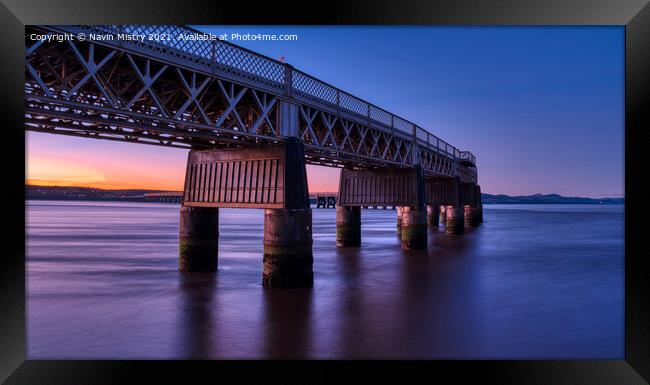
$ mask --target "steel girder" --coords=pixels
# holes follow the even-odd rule
[[[208,52],[204,49],[191,53],[181,51],[187,47],[156,47],[151,45],[129,45],[72,39],[63,41],[29,41],[26,36],[25,126],[27,130],[85,137],[188,148],[219,148],[282,141],[280,100],[298,105],[299,138],[304,142],[307,163],[360,168],[385,167],[408,167],[419,163],[426,175],[460,176],[463,181],[476,182],[476,168],[461,165],[456,155],[422,142],[413,124],[412,136],[407,132],[411,126],[398,118],[346,93],[331,90],[301,71],[288,72],[293,84],[289,92],[281,85],[289,67],[281,68],[283,72],[250,53],[245,57],[228,45],[232,52]],[[28,27],[26,32],[57,33],[61,27]],[[219,66],[205,58],[226,55]]]

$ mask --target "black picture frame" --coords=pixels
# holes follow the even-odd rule
[[[346,1],[319,3],[266,2],[261,4],[192,0],[177,1],[165,0],[125,1],[90,0],[2,0],[0,7],[0,73],[3,146],[1,153],[5,178],[1,185],[4,239],[0,273],[0,379],[8,384],[51,384],[132,383],[146,381],[186,383],[218,382],[220,378],[243,380],[255,374],[273,382],[320,382],[336,374],[329,367],[350,364],[337,362],[131,361],[54,361],[26,360],[25,337],[25,257],[24,224],[25,219],[24,146],[25,142],[23,116],[24,68],[24,25],[38,24],[402,24],[485,25],[624,25],[626,30],[625,129],[625,359],[616,361],[579,360],[569,361],[444,361],[400,362],[399,377],[403,379],[417,369],[429,379],[452,378],[456,383],[471,377],[483,382],[506,384],[642,384],[650,382],[650,286],[645,278],[650,276],[644,257],[650,254],[644,240],[644,219],[650,217],[644,201],[648,188],[643,186],[647,159],[641,147],[647,142],[643,131],[650,127],[650,7],[647,0],[601,1],[577,0],[536,1],[532,0],[470,1]],[[362,362],[367,380],[395,368],[394,363]],[[292,371],[299,366],[312,372],[307,378]],[[249,370],[252,365],[264,365],[264,370]],[[201,382],[195,375],[205,376]]]

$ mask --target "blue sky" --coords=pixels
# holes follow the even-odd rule
[[[544,193],[589,196],[618,196],[624,193],[624,29],[619,27],[337,27],[197,27],[201,30],[216,33],[255,33],[298,34],[298,42],[239,41],[235,43],[277,59],[283,56],[287,63],[413,121],[456,146],[473,152],[478,158],[480,184],[486,192],[515,194]]]
[[[298,34],[298,41],[238,41],[234,43],[277,59],[282,57],[293,66],[408,119],[416,123],[462,150],[471,150],[477,157],[480,183],[484,192],[512,194],[555,193],[590,197],[622,196],[624,184],[624,27],[380,27],[305,27],[283,26],[266,27],[198,26],[199,30],[215,33],[257,33]],[[149,185],[182,186],[186,155],[183,150],[28,133],[28,158],[47,175],[52,159],[62,160],[63,164],[78,164],[81,158],[106,182],[131,172],[132,189]],[[323,191],[337,191],[339,170],[309,167],[310,187]],[[138,164],[143,171],[165,166],[166,173],[137,172],[132,164]],[[110,163],[114,169],[101,170],[102,165]],[[155,182],[157,176],[167,178],[163,184]]]

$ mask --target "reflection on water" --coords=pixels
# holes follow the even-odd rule
[[[402,251],[395,229],[395,210],[362,210],[362,248],[336,249],[334,209],[313,209],[315,287],[307,289],[265,289],[261,288],[263,211],[220,209],[220,249],[218,274],[177,272],[178,206],[160,204],[28,201],[27,213],[27,279],[28,354],[30,358],[306,358],[602,358],[619,359],[623,357],[623,206],[485,206],[485,224],[459,237],[430,230],[428,251]]]

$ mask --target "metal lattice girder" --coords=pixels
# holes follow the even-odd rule
[[[69,40],[68,42],[73,51],[80,63],[82,63],[87,72],[87,74],[76,84],[74,86],[66,96],[66,99],[77,93],[82,86],[91,78],[94,80],[99,90],[112,107],[116,108],[118,107],[115,98],[99,78],[98,78],[97,73],[116,53],[116,51],[111,51],[103,58],[99,62],[95,62],[95,44],[91,43],[88,44],[88,50],[87,59],[84,58],[73,41]]]
[[[278,128],[282,126],[283,117],[279,105],[290,102],[297,110],[297,134],[305,146],[307,163],[359,168],[390,167],[405,168],[418,164],[426,176],[459,176],[463,181],[476,183],[475,156],[468,152],[462,152],[411,123],[289,66],[225,42],[171,40],[167,41],[126,41],[117,39],[101,41],[58,40],[33,42],[26,38],[25,61],[25,89],[26,129],[43,132],[180,147],[207,148],[236,147],[259,143],[285,141]],[[48,36],[63,32],[76,33],[97,33],[116,37],[120,33],[137,34],[195,32],[182,26],[129,26],[51,26],[27,27],[27,34],[35,31]]]
[[[145,66],[145,73],[143,74],[133,59],[130,54],[126,54],[127,57],[143,85],[143,86],[131,99],[126,105],[126,109],[130,109],[138,99],[139,100],[146,91],[154,101],[159,109],[162,116],[169,117],[169,114],[156,94],[151,88],[153,84],[169,66],[165,65],[152,76],[151,75],[151,60],[147,59]]]

